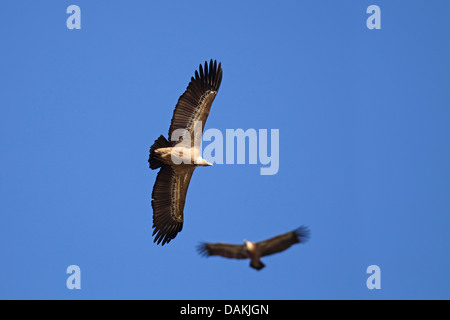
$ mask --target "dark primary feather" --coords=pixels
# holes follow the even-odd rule
[[[203,256],[220,256],[228,258],[240,259],[244,259],[249,258],[245,250],[243,245],[238,245],[222,243],[206,243],[202,242],[197,247],[197,251]]]
[[[169,165],[163,165],[157,176],[155,184],[152,192],[153,224],[154,231],[152,236],[155,236],[154,242],[165,244],[170,242],[182,230],[183,224],[183,212],[187,190],[193,170],[185,173],[176,173]],[[180,197],[175,199],[175,193]]]
[[[174,131],[178,129],[185,129],[192,133],[194,122],[196,120],[202,121],[202,131],[208,116],[212,102],[219,89],[222,78],[222,72],[221,63],[217,64],[217,61],[211,59],[209,65],[205,62],[204,70],[201,64],[199,66],[199,73],[195,70],[195,78],[191,76],[191,80],[185,92],[180,96],[175,108],[174,111],[169,130],[169,140],[170,140]]]
[[[287,249],[294,244],[299,243],[304,243],[310,238],[310,232],[307,226],[302,226],[297,229],[293,231],[271,238],[267,240],[256,243],[257,246],[260,253],[261,257],[269,255],[283,251]]]

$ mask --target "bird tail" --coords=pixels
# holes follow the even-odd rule
[[[264,268],[265,266],[264,262],[263,264],[259,259],[258,261],[254,263],[252,262],[250,263],[250,267],[251,267],[259,271],[260,270]]]
[[[169,147],[171,146],[167,139],[163,136],[161,135],[154,143],[151,147],[150,150],[149,158],[148,163],[149,161],[149,167],[153,170],[159,168],[163,165],[163,162],[161,162],[158,156],[155,152],[156,149],[161,148]]]

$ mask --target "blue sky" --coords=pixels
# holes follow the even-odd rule
[[[0,13],[2,48],[0,55],[0,299],[450,299],[450,265],[450,150],[449,146],[450,96],[449,83],[450,69],[449,1],[225,1],[220,2],[202,1],[79,1],[10,1],[3,3]],[[224,76],[205,129],[280,129],[280,168],[275,176],[260,176],[260,164],[222,165],[196,169],[188,191],[183,231],[171,243],[163,247],[153,244],[151,194],[156,175],[147,165],[149,145],[161,134],[167,135],[174,106],[200,63],[213,58],[222,62]],[[311,227],[311,241],[262,260],[267,266],[260,273],[248,267],[247,261],[200,257],[194,248],[199,241],[241,243],[243,239],[259,241],[304,225]],[[66,8],[73,3],[81,8],[81,30],[68,30]],[[373,3],[381,8],[381,30],[368,30],[366,8]],[[81,290],[68,290],[66,267],[77,264],[81,270]],[[366,268],[377,264],[381,270],[381,290],[368,290]]]

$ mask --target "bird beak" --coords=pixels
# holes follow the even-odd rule
[[[207,163],[206,161],[207,166],[213,166],[213,164],[207,161]]]

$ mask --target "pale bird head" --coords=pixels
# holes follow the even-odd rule
[[[196,165],[201,166],[213,166],[213,164],[204,159],[200,158],[198,158],[195,162]]]
[[[244,241],[244,246],[246,250],[246,251],[250,251],[250,252],[255,250],[256,246],[255,248],[255,243],[250,241],[247,241],[245,238]]]

